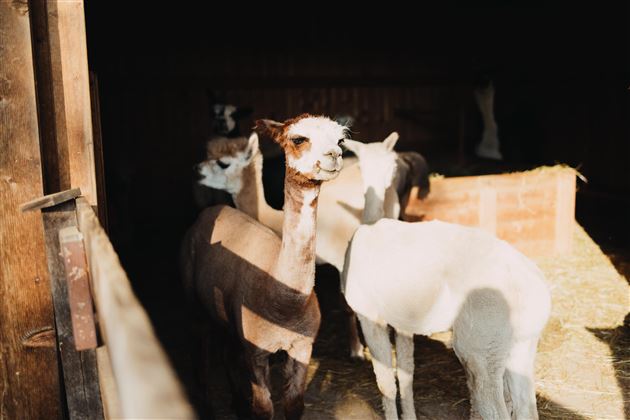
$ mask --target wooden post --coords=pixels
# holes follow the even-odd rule
[[[19,210],[20,203],[43,194],[38,129],[31,35],[27,2],[1,1],[0,6],[0,387],[0,417],[8,419],[33,419],[37,418],[56,419],[62,416],[59,379],[53,329],[54,321],[44,246],[41,216],[34,213],[23,214]]]
[[[92,206],[97,206],[97,196],[93,136],[84,13],[82,0],[34,0],[32,15],[35,37],[35,58],[37,63],[38,99],[42,129],[41,145],[45,163],[44,167],[45,193],[50,194],[76,187],[80,188],[83,194]]]
[[[36,199],[21,206],[22,211],[41,210],[44,223],[46,251],[55,316],[56,332],[56,342],[61,360],[68,414],[70,419],[103,419],[103,414],[96,361],[96,335],[91,298],[89,291],[88,272],[83,244],[78,231],[75,200],[81,193],[80,189],[74,189]],[[71,234],[72,230],[79,236],[75,241]]]
[[[104,230],[109,233],[109,227],[107,213],[106,188],[105,183],[105,169],[102,138],[100,111],[100,100],[98,83],[98,79],[96,73],[90,72],[90,94],[92,114],[91,112],[93,131],[94,160],[96,173],[96,185],[98,208],[97,215]]]
[[[196,417],[171,366],[165,353],[155,335],[148,316],[133,293],[130,283],[107,236],[98,222],[95,214],[88,202],[81,197],[76,200],[79,229],[83,235],[90,271],[94,299],[97,310],[100,330],[108,351],[111,364],[98,365],[105,393],[112,393],[112,383],[114,381],[120,406],[116,407],[106,402],[108,412],[124,418],[167,418],[186,419]],[[116,381],[107,380],[113,376]]]
[[[51,277],[51,289],[55,311],[55,318],[57,333],[57,343],[61,358],[67,406],[70,419],[102,419],[103,415],[96,362],[96,354],[94,349],[82,351],[77,351],[75,347],[75,339],[73,332],[67,280],[58,233],[65,228],[77,226],[76,207],[74,199],[71,200],[42,210],[42,215],[44,220],[46,245],[48,258],[48,266]]]

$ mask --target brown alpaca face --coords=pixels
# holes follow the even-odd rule
[[[344,164],[341,157],[342,151],[341,147],[346,137],[347,128],[325,117],[305,114],[296,118],[280,123],[268,120],[257,120],[257,128],[267,132],[284,150],[288,166],[310,179],[324,181],[335,178]]]

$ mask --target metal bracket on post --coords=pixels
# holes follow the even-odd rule
[[[97,339],[92,300],[89,281],[89,275],[82,235],[76,226],[70,226],[59,230],[59,238],[61,253],[65,268],[72,327],[76,351],[91,349],[97,349]]]

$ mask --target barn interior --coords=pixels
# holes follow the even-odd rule
[[[514,4],[475,6],[440,5],[375,8],[339,5],[278,7],[222,3],[209,5],[153,6],[131,3],[122,9],[105,2],[85,2],[89,67],[98,79],[109,235],[158,335],[199,413],[207,413],[202,394],[195,382],[195,368],[191,358],[193,321],[179,282],[177,258],[181,238],[200,210],[193,191],[193,165],[204,158],[204,144],[211,131],[211,105],[215,100],[251,108],[253,113],[239,121],[242,133],[248,135],[256,118],[283,120],[305,112],[353,119],[353,138],[363,141],[383,140],[392,130],[401,133],[397,150],[421,152],[434,172],[450,176],[510,172],[560,163],[579,169],[575,218],[627,277],[630,270],[630,178],[624,173],[630,153],[630,68],[627,6],[610,6],[520,5]],[[335,322],[340,322],[336,273],[326,267],[318,268],[317,288],[324,315],[320,344],[314,352],[332,359],[347,358],[342,337],[337,340]],[[474,152],[482,132],[482,122],[473,94],[475,88],[491,80],[495,89],[495,110],[503,160],[480,159]],[[282,206],[283,159],[271,141],[263,138],[266,198],[276,209]],[[372,385],[368,392],[377,392],[368,365],[348,368]],[[423,347],[442,349],[439,343],[426,339]],[[554,414],[570,416],[558,406]]]

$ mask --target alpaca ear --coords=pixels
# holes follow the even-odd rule
[[[392,132],[383,142],[383,143],[388,151],[392,151],[397,142],[399,138],[399,136],[397,132]]]
[[[247,149],[248,153],[248,156],[252,156],[258,151],[259,147],[259,138],[257,133],[255,132],[251,132],[253,133],[249,136]]]
[[[363,145],[363,143],[354,140],[346,139],[345,139],[343,143],[344,147],[349,150],[353,152],[357,155],[359,154],[362,149]]]
[[[265,119],[260,119],[256,121],[254,129],[259,132],[267,135],[273,139],[278,143],[280,143],[282,132],[283,124],[273,120]]]

